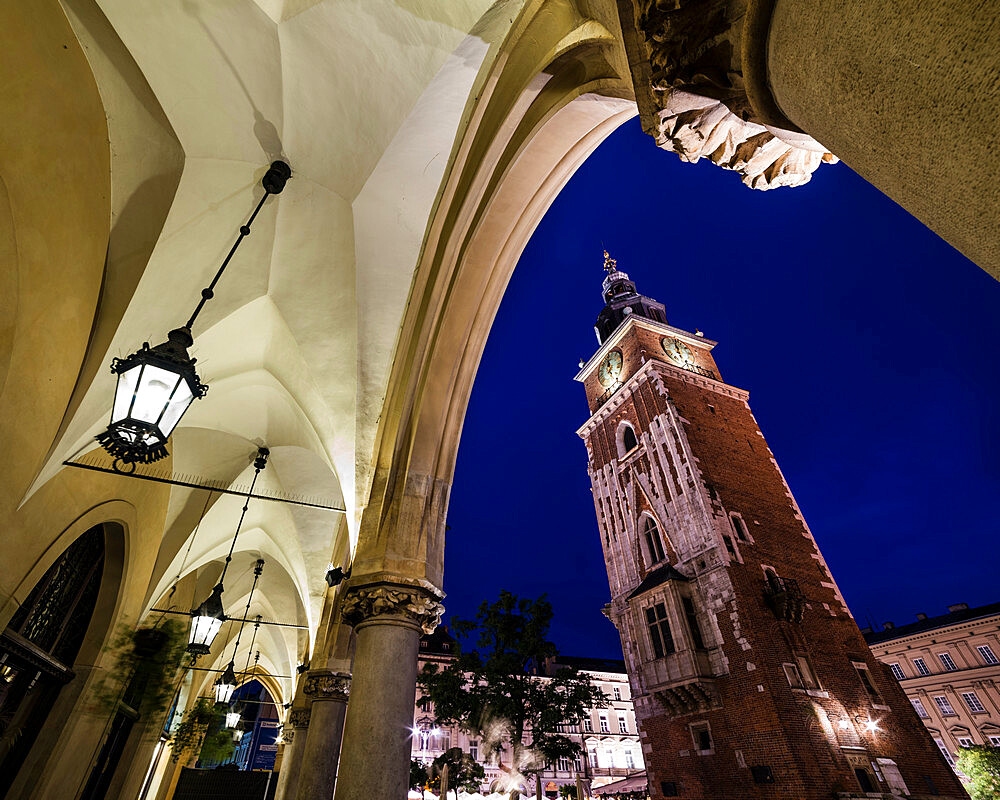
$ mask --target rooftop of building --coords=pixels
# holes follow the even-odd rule
[[[915,622],[897,626],[891,622],[884,622],[881,630],[873,630],[870,626],[861,631],[869,645],[892,640],[981,618],[1000,615],[1000,602],[993,603],[971,608],[965,603],[959,603],[948,607],[948,613],[932,617],[919,613]]]
[[[626,673],[625,660],[558,655],[549,662],[551,667],[557,669],[561,667],[566,667],[595,672]]]
[[[425,634],[421,637],[419,647],[419,657],[425,657],[429,655],[446,656],[457,656],[458,649],[456,640],[450,633],[447,625],[440,625],[430,634]]]

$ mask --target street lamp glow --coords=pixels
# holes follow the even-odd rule
[[[229,702],[236,687],[236,677],[233,668],[233,663],[231,660],[226,669],[213,686],[216,702],[221,704],[225,704]]]
[[[847,730],[850,726],[850,722],[846,719],[841,719],[838,723],[838,727],[842,730]]]
[[[170,331],[167,341],[150,348],[148,342],[139,350],[123,359],[114,358],[111,368],[118,378],[109,427],[96,438],[109,454],[127,464],[155,462],[167,455],[166,442],[192,401],[205,395],[208,387],[202,383],[194,368],[195,360],[189,356],[187,350],[193,343],[190,329],[183,327]]]
[[[238,711],[231,711],[226,713],[226,719],[225,724],[227,728],[233,729],[239,724],[241,717],[241,713]]]
[[[865,729],[870,732],[878,732],[880,729],[878,725],[876,720],[868,719],[865,723]]]
[[[187,652],[197,655],[207,655],[210,651],[211,645],[215,637],[219,632],[226,618],[221,599],[223,587],[221,582],[214,587],[210,596],[197,608],[191,611],[192,623]]]

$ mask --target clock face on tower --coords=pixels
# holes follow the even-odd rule
[[[679,340],[664,336],[661,340],[661,347],[668,358],[676,364],[683,367],[688,367],[694,363],[694,357],[689,347]]]
[[[622,355],[620,351],[614,350],[607,354],[607,355],[601,363],[598,370],[598,378],[602,385],[609,386],[617,381],[621,372],[622,366]]]

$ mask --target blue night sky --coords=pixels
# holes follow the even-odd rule
[[[578,361],[597,350],[593,322],[601,309],[602,247],[606,246],[643,293],[664,302],[669,323],[719,341],[714,354],[726,382],[749,390],[751,407],[858,622],[912,622],[916,612],[943,613],[951,603],[982,604],[999,600],[1000,468],[1000,327],[996,325],[1000,285],[843,164],[821,166],[807,186],[761,193],[745,189],[736,175],[704,162],[692,166],[657,148],[632,119],[604,142],[563,190],[525,248],[500,309],[481,364],[466,418],[449,512],[444,584],[449,612],[469,618],[483,599],[494,600],[503,588],[525,597],[548,593],[555,611],[551,637],[564,654],[621,658],[617,630],[599,613],[609,593],[586,469],[585,447],[575,432],[588,416],[583,387],[573,380]]]

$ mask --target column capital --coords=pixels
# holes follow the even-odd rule
[[[805,184],[820,164],[837,160],[827,149],[799,130],[780,112],[766,85],[766,43],[772,0],[674,0],[668,4],[656,0],[634,0],[617,4],[643,129],[654,137],[658,146],[692,163],[704,157],[722,168],[738,172],[746,186],[761,190]]]
[[[445,610],[441,602],[445,594],[427,580],[407,578],[386,573],[376,573],[352,579],[346,590],[341,605],[342,620],[356,629],[379,620],[397,619],[414,625],[429,634],[435,630]]]
[[[310,710],[307,708],[300,708],[296,709],[292,709],[289,714],[289,720],[293,728],[302,729],[308,728],[310,717]]]
[[[295,735],[294,730],[282,730],[282,738],[285,745],[292,744]]]
[[[346,703],[350,690],[351,674],[323,670],[311,670],[306,674],[303,686],[303,693],[314,701],[323,700],[338,700]]]

